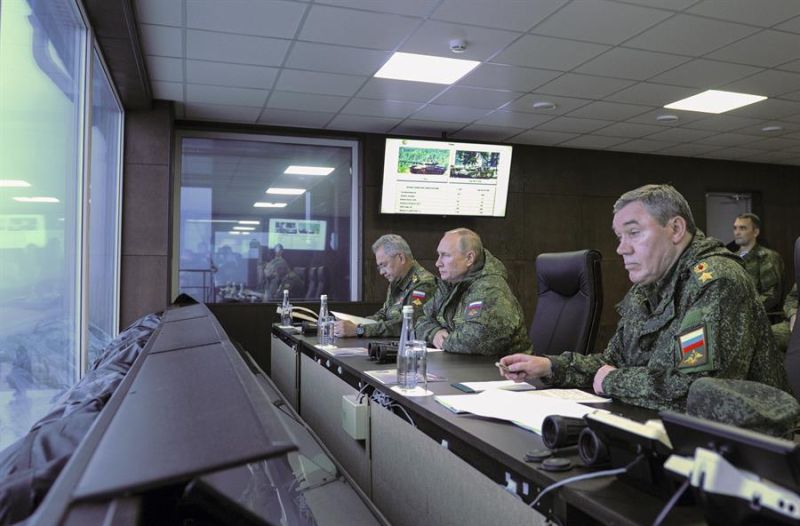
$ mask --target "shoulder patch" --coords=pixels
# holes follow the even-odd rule
[[[693,267],[693,274],[698,281],[702,284],[704,284],[715,279],[714,273],[713,273],[711,265],[706,261],[702,261]]]
[[[677,336],[678,346],[677,368],[682,369],[694,368],[702,366],[709,362],[707,339],[705,325],[700,325],[689,329]]]
[[[482,301],[474,301],[467,306],[465,310],[465,319],[471,319],[479,316],[482,309],[483,303]]]
[[[419,307],[426,298],[426,292],[418,290],[413,290],[410,297],[411,299],[411,303]]]

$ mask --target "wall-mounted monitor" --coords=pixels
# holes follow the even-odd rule
[[[383,177],[381,212],[387,214],[421,214],[434,215],[505,216],[512,152],[512,146],[396,138],[388,138],[386,142]]]
[[[325,250],[327,224],[326,220],[314,220],[270,218],[269,223],[269,247],[273,249],[276,244],[281,244],[285,250],[309,250],[320,251]]]

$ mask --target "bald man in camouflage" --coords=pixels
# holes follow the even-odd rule
[[[558,356],[539,357],[521,354],[505,357],[500,361],[511,371],[505,376],[516,381],[538,376],[551,385],[595,388],[596,393],[608,395],[627,403],[654,409],[685,410],[688,391],[694,380],[704,377],[753,380],[785,391],[789,389],[781,358],[776,348],[765,312],[757,297],[753,284],[735,256],[718,241],[707,237],[696,227],[688,204],[683,196],[669,185],[647,185],[622,195],[614,206],[613,230],[618,239],[617,253],[621,255],[633,286],[618,307],[620,318],[616,332],[602,354],[583,355],[567,352]]]
[[[416,323],[416,336],[447,352],[467,354],[498,355],[530,351],[531,347],[524,324],[524,316],[519,303],[508,286],[506,269],[502,263],[483,247],[480,237],[473,231],[463,228],[459,228],[446,233],[437,247],[438,257],[436,264],[441,276],[434,298],[425,305],[423,315]]]

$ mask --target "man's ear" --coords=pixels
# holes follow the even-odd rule
[[[754,237],[756,237],[757,238],[760,234],[760,229],[758,227],[754,227]]]
[[[465,254],[465,258],[468,266],[470,266],[474,264],[476,260],[476,255],[474,251],[470,250]]]
[[[401,265],[405,265],[408,260],[408,259],[404,253],[400,252],[397,254]]]
[[[679,243],[683,240],[687,233],[687,224],[685,218],[679,216],[675,216],[670,220],[669,225],[671,233],[672,240],[675,244]]]

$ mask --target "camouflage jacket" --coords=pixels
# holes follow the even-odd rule
[[[431,273],[415,261],[412,267],[404,277],[389,285],[385,301],[381,309],[367,318],[377,320],[377,323],[364,325],[364,337],[399,337],[402,325],[402,306],[407,305],[414,305],[414,322],[418,319],[422,313],[421,306],[427,302],[433,295],[436,287],[436,279]]]
[[[798,290],[797,283],[795,283],[789,293],[788,293],[784,302],[783,310],[787,320],[796,315],[798,308]]]
[[[469,272],[462,282],[452,283],[439,280],[434,298],[424,306],[424,314],[416,324],[416,336],[431,344],[436,333],[441,329],[446,329],[449,333],[442,348],[448,352],[469,354],[500,355],[530,351],[531,347],[524,324],[524,316],[520,305],[507,284],[507,271],[502,263],[485,249],[485,262],[482,267]]]
[[[626,403],[656,409],[684,410],[689,387],[695,379],[704,376],[758,381],[788,391],[788,386],[781,357],[776,348],[764,309],[758,301],[752,282],[737,261],[737,256],[723,248],[722,244],[699,231],[678,261],[661,281],[646,285],[633,285],[617,308],[621,318],[615,334],[602,354],[582,355],[569,352],[551,357],[553,373],[545,382],[566,386],[591,387],[596,370],[607,363],[617,368],[606,376],[602,386],[605,393]]]
[[[305,284],[303,280],[298,274],[291,270],[281,277],[276,276],[269,285],[267,291],[267,298],[274,301],[278,301],[282,300],[283,290],[289,290],[290,297],[302,297],[304,292]]]
[[[277,278],[284,275],[290,271],[289,265],[282,256],[276,256],[264,265],[263,275],[265,279],[270,280]]]
[[[756,244],[748,253],[741,257],[741,261],[754,283],[757,291],[759,300],[764,306],[767,312],[779,310],[782,290],[783,263],[779,253]]]

